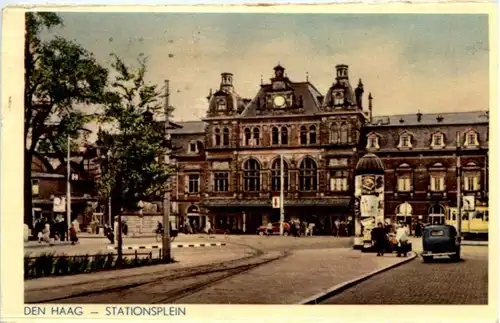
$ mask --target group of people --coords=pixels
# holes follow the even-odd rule
[[[394,239],[396,240],[396,244],[394,246],[396,249],[398,257],[402,255],[406,257],[409,238],[410,233],[407,225],[400,223],[395,225],[395,232],[391,232],[390,227],[385,226],[379,222],[375,228],[371,232],[371,239],[373,243],[378,256],[383,256],[386,250],[390,249],[389,248],[391,233],[394,233]]]
[[[187,219],[185,219],[182,229],[182,231],[186,234],[194,234],[200,232],[206,233],[207,234],[211,234],[212,232],[212,226],[210,220],[207,219],[205,226],[201,227],[196,227],[195,223],[191,224],[191,222]]]
[[[114,223],[114,224],[112,229],[110,225],[105,224],[103,228],[105,238],[106,236],[110,241],[111,243],[115,243],[115,233],[119,231],[118,224],[118,217],[116,217]],[[122,221],[122,237],[127,235],[128,233],[128,226],[126,222],[127,221]]]
[[[58,217],[54,220],[49,220],[44,217],[36,220],[33,229],[33,236],[37,238],[39,243],[45,242],[46,243],[50,243],[56,241],[65,241],[67,237],[68,227],[67,223],[62,217]],[[79,223],[76,220],[71,223],[71,226],[69,232],[69,240],[74,244],[78,242]]]

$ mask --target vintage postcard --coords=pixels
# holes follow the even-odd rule
[[[484,4],[408,5],[358,5],[261,6],[81,7],[7,8],[3,13],[2,54],[2,126],[1,227],[2,287],[1,322],[96,320],[282,321],[417,322],[496,322],[498,301],[497,104],[498,44],[496,7]]]

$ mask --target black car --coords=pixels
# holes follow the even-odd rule
[[[455,261],[459,261],[460,259],[461,240],[457,233],[457,231],[455,227],[451,225],[433,225],[424,227],[422,239],[423,251],[421,255],[425,263],[428,262],[437,256],[448,256]]]

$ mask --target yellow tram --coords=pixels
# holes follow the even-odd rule
[[[464,234],[488,234],[489,211],[487,206],[476,206],[474,211],[468,211],[462,210],[462,228],[461,232]],[[446,215],[446,224],[452,225],[457,228],[457,208],[448,208]]]

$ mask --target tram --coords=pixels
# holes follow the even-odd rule
[[[489,211],[487,206],[476,206],[475,211],[468,211],[462,210],[462,228],[461,233],[465,235],[488,235]],[[446,224],[453,225],[457,229],[457,208],[448,208],[448,212],[446,214]]]

